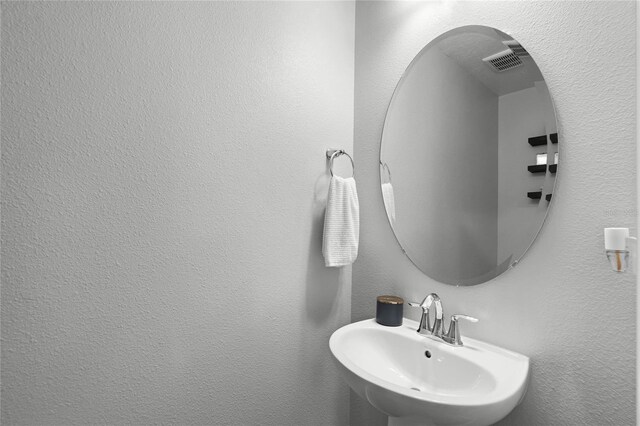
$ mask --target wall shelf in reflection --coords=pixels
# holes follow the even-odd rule
[[[535,199],[540,199],[542,195],[542,192],[540,191],[536,191],[534,192],[528,192],[527,194],[528,198]]]
[[[542,164],[544,165],[532,165],[528,166],[528,171],[531,173],[543,173],[547,170],[547,165]],[[556,173],[557,169],[557,164],[551,164],[553,165],[549,165],[549,172],[552,173]]]
[[[529,192],[527,193],[527,197],[531,199],[541,199],[542,197],[542,192],[540,191],[535,191],[533,192]],[[545,197],[546,201],[550,201],[552,197],[552,194],[547,194]]]
[[[547,143],[547,135],[542,135],[540,136],[539,136],[528,138],[528,143],[532,146],[537,146],[546,145]],[[558,140],[557,133],[553,133],[549,135],[549,136],[553,144],[557,144]]]

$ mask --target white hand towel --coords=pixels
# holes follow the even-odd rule
[[[382,190],[383,200],[389,221],[392,226],[395,224],[396,216],[395,203],[393,187],[391,183],[389,182],[381,184]]]
[[[338,267],[352,264],[358,255],[359,231],[359,204],[354,177],[344,178],[334,175],[330,181],[324,225],[323,238],[323,252],[326,267]]]

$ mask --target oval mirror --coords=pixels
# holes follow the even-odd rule
[[[415,265],[434,280],[453,285],[473,285],[489,281],[515,265],[529,248],[541,228],[553,194],[558,158],[557,128],[553,104],[541,72],[528,52],[512,37],[498,30],[483,26],[465,26],[446,32],[428,44],[411,62],[394,91],[384,122],[380,156],[381,189],[388,219],[403,250]]]

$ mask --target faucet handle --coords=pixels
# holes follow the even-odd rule
[[[454,321],[456,321],[460,319],[463,319],[474,323],[479,321],[477,318],[466,315],[460,314],[455,314],[451,316],[451,320]]]
[[[410,307],[420,308],[422,312],[420,318],[420,322],[417,330],[416,331],[421,334],[426,334],[426,332],[433,334],[433,329],[431,326],[429,316],[428,317],[430,305],[430,303],[425,305],[424,300],[422,303],[412,302],[406,302]]]
[[[444,323],[443,325],[444,315],[441,302],[437,294],[433,293],[427,295],[421,303],[413,302],[408,302],[408,306],[420,308],[422,309],[422,313],[419,326],[417,332],[421,334],[428,334],[440,337],[444,336]],[[435,307],[435,318],[432,326],[429,314],[432,303]]]
[[[476,322],[480,321],[477,318],[466,315],[460,314],[455,314],[451,316],[451,320],[448,333],[445,337],[445,341],[455,346],[463,346],[459,329],[458,320],[462,319],[471,322]]]

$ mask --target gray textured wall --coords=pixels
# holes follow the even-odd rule
[[[394,293],[413,301],[432,291],[441,295],[446,312],[470,314],[481,319],[478,324],[464,324],[463,333],[525,354],[532,359],[532,379],[525,400],[501,425],[635,425],[635,322],[636,294],[635,279],[629,274],[615,274],[610,270],[603,253],[603,227],[628,226],[636,234],[636,54],[636,2],[366,2],[356,2],[356,32],[355,140],[361,212],[361,252],[353,270],[352,321],[374,316],[376,295]],[[398,79],[420,49],[438,35],[454,27],[474,24],[487,25],[509,32],[531,52],[544,75],[556,105],[562,144],[557,189],[547,222],[534,246],[517,267],[491,282],[469,288],[456,288],[438,283],[421,274],[402,253],[386,220],[379,185],[378,153],[384,113]],[[351,426],[385,424],[386,419],[352,395]],[[417,313],[409,312],[408,317],[417,318]]]
[[[325,269],[321,253],[322,219],[328,174],[324,152],[330,145],[352,151],[353,113],[354,9],[353,3],[161,2],[2,2],[2,424],[236,424],[309,425],[346,424],[348,412],[348,390],[333,365],[327,341],[332,331],[350,320],[350,272]]]

